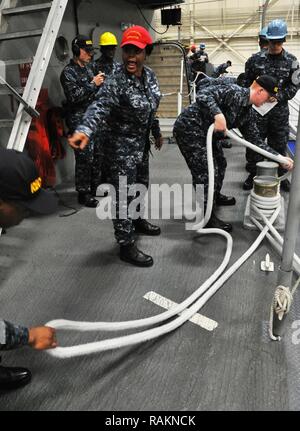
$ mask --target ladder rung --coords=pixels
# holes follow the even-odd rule
[[[2,9],[2,13],[4,15],[12,15],[29,13],[43,11],[51,8],[52,2],[48,3],[19,7]]]
[[[16,65],[28,63],[32,63],[34,59],[33,57],[28,57],[30,58],[18,59],[14,59],[4,60],[5,65],[6,67]]]
[[[8,33],[0,34],[0,41],[16,39],[25,38],[30,37],[41,36],[43,31],[42,29],[39,29],[35,30],[31,30],[19,32]]]
[[[9,128],[13,126],[14,120],[12,119],[0,119],[0,128]]]
[[[0,95],[11,95],[13,94],[7,87],[3,85],[4,86],[0,86]],[[24,88],[22,87],[14,87],[14,88],[19,94],[23,94],[24,90]]]

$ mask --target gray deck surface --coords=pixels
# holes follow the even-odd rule
[[[158,339],[135,346],[68,360],[54,359],[45,353],[26,348],[2,353],[2,361],[4,365],[29,367],[34,375],[31,384],[16,391],[0,394],[0,410],[106,410],[110,411],[207,410],[298,410],[300,396],[299,345],[292,344],[292,330],[290,324],[284,342],[271,342],[266,334],[270,303],[276,284],[277,274],[259,271],[260,263],[268,251],[277,268],[279,259],[267,243],[263,242],[257,251],[226,283],[199,312],[217,321],[219,326],[211,333],[189,322],[173,332]],[[225,240],[217,236],[196,237],[194,233],[185,231],[183,220],[159,220],[163,235],[159,237],[139,237],[139,247],[153,256],[155,263],[151,269],[136,268],[119,260],[117,247],[114,242],[111,221],[98,221],[94,209],[82,208],[76,215],[64,218],[54,216],[26,220],[19,226],[12,229],[0,239],[0,316],[11,321],[31,326],[39,325],[56,318],[87,321],[108,321],[127,320],[145,317],[159,313],[163,309],[142,298],[145,293],[152,290],[176,302],[181,302],[211,275],[221,262],[225,251]],[[221,209],[220,216],[234,222],[232,263],[251,245],[258,233],[242,229],[242,223],[247,194],[241,187],[241,181],[246,177],[242,146],[226,150],[228,166],[223,193],[236,195],[237,206]],[[189,183],[191,179],[183,159],[175,145],[165,145],[161,153],[155,152],[151,164],[151,182]],[[58,335],[61,345],[69,345],[104,339],[114,334],[78,333],[69,332]],[[76,195],[70,185],[61,192],[63,200],[76,206]],[[291,315],[294,321],[300,315],[299,299],[297,296]],[[70,211],[61,207],[61,214]]]

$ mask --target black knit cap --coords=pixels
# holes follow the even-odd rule
[[[0,199],[17,203],[22,206],[41,214],[49,214],[54,212],[57,210],[58,204],[57,200],[53,193],[42,189],[42,182],[34,163],[30,158],[23,153],[10,149],[0,148]]]
[[[278,92],[278,84],[277,80],[273,77],[269,75],[262,75],[258,77],[257,77],[255,81],[263,88],[272,96],[276,96]]]

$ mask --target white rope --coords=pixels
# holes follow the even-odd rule
[[[274,309],[277,315],[279,320],[282,320],[284,314],[289,312],[292,301],[292,294],[289,288],[290,287],[280,286],[282,285],[278,286],[275,292],[274,299]]]
[[[290,291],[289,287],[281,286],[281,285],[276,288],[270,310],[269,333],[270,338],[275,341],[278,341],[282,338],[279,336],[275,336],[273,332],[273,326],[274,312],[276,313],[279,320],[281,321],[285,313],[288,313],[291,305],[293,296]]]
[[[300,277],[299,277],[293,288],[291,292],[289,288],[282,286],[278,286],[275,291],[273,301],[270,308],[269,331],[269,335],[272,340],[276,341],[280,340],[280,337],[273,334],[273,325],[274,311],[278,315],[278,319],[282,320],[283,315],[289,311],[293,296],[300,283]],[[265,235],[271,244],[278,252],[281,257],[282,253],[283,244],[284,240],[280,235],[264,214],[258,208],[254,208],[257,213],[261,216],[265,225],[269,227],[271,235],[269,234]],[[300,275],[300,259],[296,253],[294,253],[293,258],[293,268],[296,273]],[[260,229],[262,230],[263,226],[259,223],[258,219],[254,217],[250,217],[252,222]]]
[[[179,313],[183,313],[173,320],[158,327],[146,330],[141,332],[105,340],[68,347],[58,347],[54,349],[47,350],[47,353],[53,356],[61,358],[67,358],[89,354],[132,345],[152,339],[167,333],[176,329],[192,317],[224,283],[249,257],[257,248],[269,230],[269,226],[266,225],[255,241],[247,251],[221,276],[229,261],[232,250],[232,239],[231,235],[224,231],[219,229],[204,229],[205,226],[211,215],[213,202],[214,180],[214,171],[212,149],[212,137],[214,125],[211,125],[208,131],[207,138],[207,152],[209,180],[207,209],[203,220],[193,227],[199,234],[208,234],[215,233],[220,234],[226,238],[227,242],[227,247],[225,255],[221,265],[209,279],[204,283],[191,295],[182,302],[172,309],[154,316],[148,318],[122,322],[82,322],[63,320],[63,319],[49,321],[46,325],[59,329],[83,331],[100,330],[109,331],[122,330],[147,326],[162,322],[171,318]],[[241,141],[245,145],[264,155],[282,163],[285,158],[281,156],[274,156],[250,143],[241,139],[234,135],[233,139]],[[279,214],[280,208],[278,207],[274,212],[270,219],[270,225],[274,222]]]
[[[262,149],[256,145],[249,142],[241,138],[235,133],[230,130],[226,131],[226,135],[238,143],[239,143],[266,157],[275,161],[281,164],[287,163],[286,162],[286,157],[285,157],[281,155],[275,155],[263,149]]]
[[[252,189],[250,196],[250,218],[255,225],[261,229],[264,227],[258,221],[262,220],[266,226],[270,229],[270,234],[267,233],[266,237],[281,255],[282,253],[283,238],[279,234],[268,219],[275,210],[279,208],[280,210],[280,196],[279,191],[274,198],[261,197],[255,194]],[[293,294],[300,282],[300,277],[292,292],[290,291],[289,287],[282,286],[278,286],[275,291],[273,300],[270,311],[269,330],[269,335],[272,340],[280,340],[280,337],[273,335],[273,325],[274,311],[277,315],[279,320],[282,320],[284,314],[288,313],[292,302]],[[226,134],[237,142],[241,143],[251,149],[256,150],[255,146],[246,141],[230,131]],[[280,163],[284,163],[283,156],[266,155],[264,149],[259,153]],[[294,253],[293,267],[299,275],[300,273],[300,258]],[[276,179],[279,183],[287,178],[291,174],[289,172]]]
[[[184,301],[172,309],[153,317],[131,321],[123,322],[81,322],[61,320],[52,320],[45,325],[61,329],[85,331],[96,330],[115,331],[152,325],[161,322],[170,318],[182,311],[182,315],[171,322],[156,328],[138,333],[97,342],[69,347],[60,347],[46,351],[51,355],[57,357],[64,358],[83,355],[136,344],[162,335],[175,329],[191,318],[205,303],[210,297],[222,284],[216,286],[213,284],[224,270],[229,262],[232,250],[232,237],[225,231],[218,229],[203,229],[202,234],[219,233],[227,239],[227,247],[225,256],[222,263],[215,273],[189,297]],[[210,180],[207,210],[202,225],[204,226],[210,218],[213,198],[214,180],[214,171],[212,153],[212,141],[213,125],[209,129],[207,140]],[[186,307],[195,302],[189,309]],[[209,292],[205,292],[210,288]]]
[[[260,229],[263,226],[259,224],[258,220],[262,220],[265,224],[275,236],[275,244],[278,239],[277,234],[280,236],[276,230],[268,220],[268,216],[273,213],[276,209],[280,209],[281,204],[280,202],[281,198],[279,192],[274,198],[263,197],[256,195],[252,189],[250,196],[250,218]],[[270,308],[269,331],[269,335],[272,340],[276,341],[281,338],[273,335],[273,326],[274,310],[280,320],[282,320],[283,315],[289,311],[292,298],[289,288],[282,286],[278,286],[275,291],[273,301]]]

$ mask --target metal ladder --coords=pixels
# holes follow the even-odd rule
[[[44,28],[27,31],[19,31],[12,33],[0,33],[0,42],[15,39],[20,39],[41,36],[36,53],[33,57],[33,61],[26,85],[22,96],[26,103],[33,108],[36,106],[37,101],[51,56],[59,29],[61,24],[68,0],[54,0],[51,2],[16,7],[16,0],[3,0],[1,4],[0,15],[0,22],[2,30],[6,31],[7,27],[6,19],[12,16],[23,14],[30,14],[49,10],[47,19]],[[31,116],[25,111],[24,106],[20,104],[14,121],[7,148],[23,151],[27,137],[31,122]],[[26,63],[29,59],[20,59],[18,60],[7,60],[6,65]],[[0,126],[5,127],[11,126],[12,120],[5,120],[0,120]],[[16,90],[21,93],[20,89]]]

